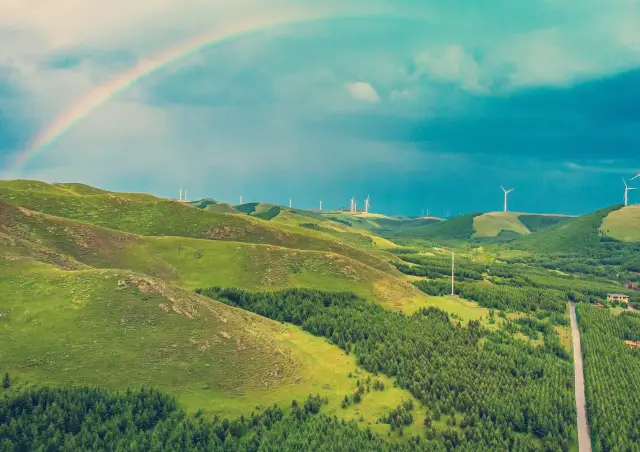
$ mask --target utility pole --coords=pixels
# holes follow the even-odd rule
[[[451,295],[454,296],[455,294],[454,288],[454,284],[455,276],[454,278],[455,264],[455,260],[454,253],[452,250],[452,259],[451,282]]]

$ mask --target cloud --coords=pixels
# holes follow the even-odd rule
[[[188,182],[190,194],[214,194],[236,201],[238,193],[285,202],[294,190],[302,196],[322,189],[330,179],[336,198],[385,185],[388,192],[375,194],[375,205],[421,204],[431,196],[445,208],[456,195],[481,209],[483,192],[469,193],[448,184],[445,174],[451,167],[480,187],[484,182],[473,175],[484,170],[483,178],[509,181],[507,176],[517,174],[523,185],[539,176],[552,194],[564,183],[578,194],[582,183],[594,184],[617,168],[638,167],[640,111],[634,101],[639,95],[640,40],[637,29],[638,11],[613,0],[605,12],[597,0],[561,2],[515,2],[492,0],[488,4],[370,0],[326,1],[322,9],[336,14],[336,18],[271,27],[208,47],[140,81],[94,111],[21,172],[18,176],[76,180],[117,188],[173,194],[175,186]],[[24,146],[29,138],[108,80],[146,58],[200,34],[252,15],[285,13],[290,6],[312,15],[311,2],[240,0],[232,3],[212,0],[114,0],[105,6],[93,1],[4,0],[0,17],[0,162]],[[600,166],[593,159],[605,152],[610,158],[609,173],[582,170]],[[374,18],[362,13],[387,9],[393,14]],[[585,182],[580,178],[586,173],[594,179]],[[579,165],[573,171],[563,161]],[[597,202],[587,195],[583,204]],[[531,207],[539,201],[531,194]]]
[[[377,92],[370,83],[366,82],[359,81],[355,82],[350,82],[346,84],[346,88],[352,97],[357,100],[374,103],[380,101],[380,98]]]
[[[425,76],[435,81],[459,84],[462,89],[474,92],[485,92],[486,88],[481,80],[481,70],[479,64],[472,55],[468,53],[459,45],[450,45],[443,48],[427,51],[420,54],[416,57],[414,62],[416,67],[413,77],[420,77]]]

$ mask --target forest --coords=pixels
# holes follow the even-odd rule
[[[398,385],[409,390],[420,402],[429,419],[448,419],[447,427],[439,432],[431,425],[425,426],[426,438],[451,450],[568,450],[575,430],[575,408],[572,391],[573,369],[567,352],[560,346],[558,336],[552,328],[544,332],[544,345],[536,347],[516,339],[507,331],[491,332],[476,322],[470,322],[467,327],[452,323],[447,314],[435,308],[423,309],[410,316],[388,311],[349,293],[333,293],[302,289],[252,293],[237,289],[208,288],[197,290],[204,295],[278,321],[295,324],[315,335],[324,337],[344,350],[355,355],[360,365],[371,372],[385,374],[396,379]]]
[[[640,315],[627,312],[614,316],[606,310],[582,304],[577,306],[578,321],[581,332],[585,377],[585,391],[592,443],[594,452],[611,451],[640,451],[640,348],[627,345],[624,341],[640,341]]]
[[[544,268],[538,268],[520,264],[510,264],[496,263],[482,264],[466,259],[456,259],[455,275],[457,282],[456,293],[465,298],[473,300],[484,306],[492,308],[530,311],[542,308],[554,310],[547,302],[543,308],[536,302],[532,305],[526,301],[542,290],[545,301],[554,300],[559,303],[571,301],[592,303],[605,302],[608,293],[626,293],[634,305],[640,306],[640,292],[623,288],[620,283],[604,277],[591,277],[587,280],[570,275],[561,275]],[[415,284],[422,290],[431,295],[445,295],[450,294],[451,261],[449,256],[428,256],[402,255],[402,260],[406,262],[395,262],[395,266],[405,274],[429,278],[430,281],[419,281]],[[484,280],[489,281],[491,285],[471,284]],[[635,280],[636,276],[629,275],[630,280]],[[517,288],[519,290],[511,290],[504,286]],[[560,304],[556,304],[556,308],[560,308]]]

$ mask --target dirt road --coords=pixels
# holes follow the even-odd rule
[[[579,452],[591,452],[591,446],[588,423],[586,412],[584,381],[583,364],[581,349],[580,337],[575,310],[575,305],[571,302],[570,311],[570,317],[572,333],[574,364],[575,386],[575,394],[577,413],[578,439],[579,445]]]

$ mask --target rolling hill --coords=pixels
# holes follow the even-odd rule
[[[399,274],[393,266],[372,254],[336,239],[328,234],[295,226],[280,225],[243,215],[223,214],[195,208],[185,203],[159,198],[144,194],[122,194],[118,193],[80,194],[60,184],[52,185],[35,181],[0,181],[0,199],[31,210],[121,231],[148,236],[177,236],[191,238],[265,244],[295,249],[331,252],[343,255],[393,275]]]
[[[228,203],[218,201],[214,199],[210,198],[206,198],[196,201],[192,201],[188,203],[192,206],[198,208],[217,213],[225,213],[240,214],[243,212],[236,210],[234,206]]]
[[[294,326],[282,324],[175,287],[158,279],[120,270],[64,270],[26,258],[15,258],[0,254],[0,366],[1,370],[12,375],[12,390],[43,385],[96,385],[109,389],[122,389],[133,386],[150,385],[177,396],[180,403],[190,411],[202,410],[206,413],[233,416],[254,411],[257,407],[304,398],[311,393],[329,398],[328,411],[343,418],[370,423],[411,396],[408,392],[393,387],[392,382],[383,376],[375,377],[357,368],[355,358]],[[356,380],[348,377],[351,371],[361,378],[376,378],[383,381],[388,390],[368,394],[358,407],[339,408],[340,400],[355,389]],[[383,432],[386,426],[379,425],[377,430]]]
[[[612,206],[562,222],[519,239],[513,244],[517,247],[542,252],[556,252],[572,254],[589,254],[596,251],[602,247],[603,237],[601,230],[604,219],[610,214],[619,210],[621,206]]]
[[[548,227],[571,218],[565,215],[530,214],[513,212],[491,212],[489,213],[474,213],[457,216],[447,220],[437,221],[422,220],[418,219],[408,222],[403,226],[379,231],[387,237],[398,239],[413,239],[459,241],[509,241],[517,238]]]
[[[174,236],[161,237],[132,234],[32,211],[0,201],[0,231],[6,241],[0,245],[9,255],[26,256],[67,269],[81,269],[82,265],[93,268],[127,269],[162,279],[187,289],[205,286],[231,286],[252,289],[272,290],[290,287],[304,287],[325,290],[352,291],[364,297],[398,309],[415,310],[424,296],[412,285],[400,278],[338,253],[326,251],[300,250],[270,245],[229,241],[196,239]]]
[[[603,219],[600,230],[609,237],[624,242],[640,242],[640,205],[634,205],[623,207],[618,210],[612,211]]]

